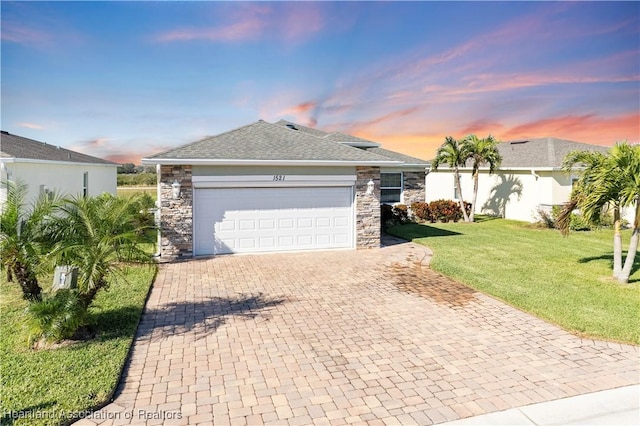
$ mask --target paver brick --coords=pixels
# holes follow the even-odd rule
[[[429,270],[429,250],[408,242],[380,249],[216,257],[177,262],[161,265],[138,330],[137,337],[114,403],[102,410],[143,410],[148,413],[179,413],[181,418],[168,419],[164,424],[431,424],[512,407],[639,383],[638,347],[580,338]],[[137,425],[139,418],[117,420]]]

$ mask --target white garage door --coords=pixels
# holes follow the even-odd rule
[[[304,250],[339,248],[352,248],[354,235],[353,218],[353,187],[301,187],[280,188],[218,188],[196,189],[194,204],[194,249],[196,255]]]

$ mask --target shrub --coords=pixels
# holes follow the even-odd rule
[[[556,217],[558,212],[549,212],[539,207],[537,211],[538,219],[536,223],[543,228],[548,228],[550,229],[555,228]]]
[[[424,202],[415,202],[411,204],[410,208],[413,215],[416,218],[420,221],[430,221],[430,214],[429,205]]]
[[[381,204],[381,221],[383,229],[396,225],[406,223],[410,221],[408,209],[406,205],[402,204],[397,204],[392,206],[385,204]]]
[[[458,203],[452,200],[446,200],[442,199],[430,202],[428,206],[429,210],[429,220],[432,222],[441,221],[439,222],[459,221],[463,216],[462,212]]]
[[[82,326],[86,324],[87,315],[87,311],[81,302],[78,291],[74,289],[62,289],[49,296],[43,298],[43,300],[29,304],[27,308],[29,332],[29,343],[32,344],[38,341],[43,340],[48,343],[55,343],[72,337],[77,330]]]

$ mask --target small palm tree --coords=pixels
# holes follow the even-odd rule
[[[481,139],[472,134],[465,138],[462,142],[469,158],[472,162],[472,175],[474,184],[473,189],[473,195],[469,219],[470,223],[474,221],[476,203],[477,199],[479,182],[479,168],[485,165],[489,164],[489,175],[493,174],[494,170],[500,165],[502,158],[498,150],[498,141],[490,135],[485,138]]]
[[[145,214],[146,205],[141,197],[135,196],[126,198],[103,194],[102,196],[91,198],[76,197],[67,199],[61,206],[61,214],[55,221],[51,238],[57,241],[50,254],[58,263],[78,267],[78,288],[80,301],[85,310],[89,307],[100,290],[108,288],[110,281],[121,272],[123,266],[133,263],[152,263],[151,251],[145,248],[143,243],[152,243],[153,239],[149,232],[153,226],[149,223],[141,222],[140,217]]]
[[[579,164],[582,168],[578,181],[574,185],[570,201],[566,204],[558,218],[556,226],[566,235],[569,229],[570,216],[574,209],[579,208],[582,215],[587,222],[594,222],[610,204],[613,208],[614,216],[614,233],[613,250],[614,256],[613,276],[621,282],[626,283],[630,276],[638,246],[640,218],[640,145],[632,146],[625,142],[619,142],[609,151],[608,155],[587,151],[575,151],[568,154],[563,163],[563,170],[570,173]],[[620,208],[635,206],[634,223],[628,253],[623,267],[622,262],[622,245],[620,229]]]
[[[450,136],[446,136],[444,144],[439,147],[431,166],[434,171],[437,171],[441,164],[448,164],[448,166],[454,170],[454,176],[455,184],[458,189],[458,199],[460,207],[465,222],[469,222],[469,217],[465,208],[461,185],[460,173],[459,168],[464,167],[469,156],[469,154],[464,144]]]
[[[56,210],[59,199],[56,195],[42,194],[37,198],[30,208],[25,201],[28,188],[25,183],[8,181],[5,185],[7,197],[0,214],[0,262],[7,275],[7,281],[11,282],[15,281],[20,285],[24,299],[33,302],[41,300],[42,289],[38,282],[37,274],[41,265],[41,260],[46,251],[47,241],[45,237],[45,231],[49,220]]]

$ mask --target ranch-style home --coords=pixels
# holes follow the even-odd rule
[[[422,160],[384,149],[377,143],[337,132],[325,132],[283,120],[273,123],[260,120],[251,124],[145,158],[142,164],[156,164],[158,172],[158,189],[161,256],[167,258],[220,254],[379,247],[381,234],[380,203],[386,203],[424,201],[424,181],[427,162]]]
[[[573,182],[578,176],[567,175],[561,171],[562,161],[569,152],[576,150],[588,150],[606,153],[610,148],[549,137],[506,142],[497,145],[503,159],[501,165],[491,176],[488,172],[488,166],[480,169],[478,196],[476,204],[475,212],[517,220],[533,222],[539,220],[539,210],[550,212],[553,206],[561,205],[569,200]],[[459,191],[454,182],[454,171],[444,163],[435,171],[431,170],[426,177],[426,201],[441,199],[459,199]],[[462,195],[467,202],[471,200],[473,193],[473,183],[470,167],[460,168]]]
[[[30,203],[41,193],[50,193],[57,192],[63,195],[74,195],[95,196],[105,193],[116,194],[117,182],[117,164],[106,160],[27,138],[15,135],[2,131],[0,135],[0,170],[1,180],[3,184],[0,188],[0,206],[6,199],[6,180],[21,181],[28,185],[28,191],[25,202]]]

